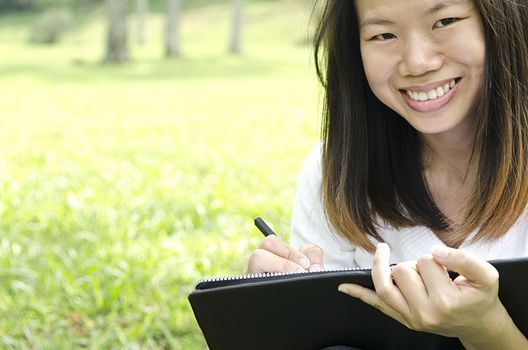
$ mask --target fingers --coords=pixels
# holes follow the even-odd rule
[[[447,272],[445,267],[441,266],[431,255],[427,255],[420,258],[416,263],[417,271],[422,280],[428,295],[431,297],[449,297],[456,287],[453,283]]]
[[[304,254],[283,241],[276,236],[267,236],[262,242],[259,248],[251,256],[249,261],[247,273],[252,274],[270,272],[306,272],[310,267],[310,259]],[[315,255],[312,251],[311,254]]]
[[[409,261],[400,263],[392,268],[392,276],[394,281],[405,300],[410,310],[413,310],[414,313],[420,309],[422,309],[427,302],[428,297],[428,293],[423,281],[417,269],[417,265],[416,261]]]
[[[495,268],[485,261],[463,251],[438,246],[433,248],[433,255],[422,256],[418,261],[400,263],[391,269],[389,265],[390,251],[386,244],[379,244],[376,250],[372,270],[372,278],[376,291],[353,284],[343,284],[338,287],[339,291],[357,298],[374,307],[412,329],[429,331],[441,334],[449,334],[457,336],[461,334],[459,324],[474,325],[483,319],[482,315],[489,315],[490,305],[497,301],[498,281],[498,274]],[[447,272],[448,269],[460,273],[459,277],[452,282]]]
[[[306,272],[307,270],[300,265],[290,260],[286,259],[274,254],[268,250],[262,249],[257,249],[251,256],[249,261],[247,274],[252,274],[267,273],[298,272]]]
[[[280,239],[276,236],[267,236],[262,242],[259,248],[265,250],[274,254],[282,258],[290,261],[295,263],[305,269],[308,269],[310,265],[310,261],[307,256],[302,253]]]
[[[450,270],[457,272],[471,282],[488,286],[494,286],[498,284],[498,279],[499,275],[496,269],[491,264],[467,252],[443,246],[433,246],[433,256],[436,261]]]
[[[377,244],[377,246],[372,269],[372,277],[376,292],[380,299],[386,304],[403,315],[407,315],[409,312],[409,308],[404,297],[398,287],[393,282],[391,268],[389,264],[390,252],[389,246],[384,243]]]
[[[299,249],[301,253],[302,253],[309,259],[310,263],[308,270],[311,272],[319,271],[323,270],[323,253],[322,249],[318,246],[314,244],[306,244]]]

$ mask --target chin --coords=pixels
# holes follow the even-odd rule
[[[420,122],[414,123],[410,121],[411,126],[420,133],[432,135],[437,134],[442,134],[450,131],[455,129],[458,123],[436,123],[431,121],[426,123]]]

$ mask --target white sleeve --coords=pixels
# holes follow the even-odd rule
[[[317,145],[310,153],[303,165],[299,178],[295,202],[291,226],[291,244],[297,248],[307,243],[312,243],[321,247],[324,252],[324,269],[330,269],[356,267],[355,258],[355,247],[346,240],[342,236],[338,235],[328,222],[322,205],[321,194],[321,179],[322,175],[321,160],[321,145]]]

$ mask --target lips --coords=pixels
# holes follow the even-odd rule
[[[451,101],[459,87],[461,78],[454,79],[418,87],[410,87],[404,90],[400,90],[402,96],[407,104],[413,109],[423,113],[436,111],[444,106]]]

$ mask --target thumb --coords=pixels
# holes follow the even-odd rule
[[[322,249],[318,246],[314,244],[307,244],[302,246],[299,250],[309,258],[310,262],[309,271],[320,271],[324,269],[323,262],[323,256],[324,254]]]
[[[470,253],[444,246],[437,245],[432,248],[432,253],[435,261],[444,266],[449,270],[456,272],[464,277],[468,280],[479,284],[488,285],[493,285],[497,283],[498,277],[498,272],[492,265]]]

